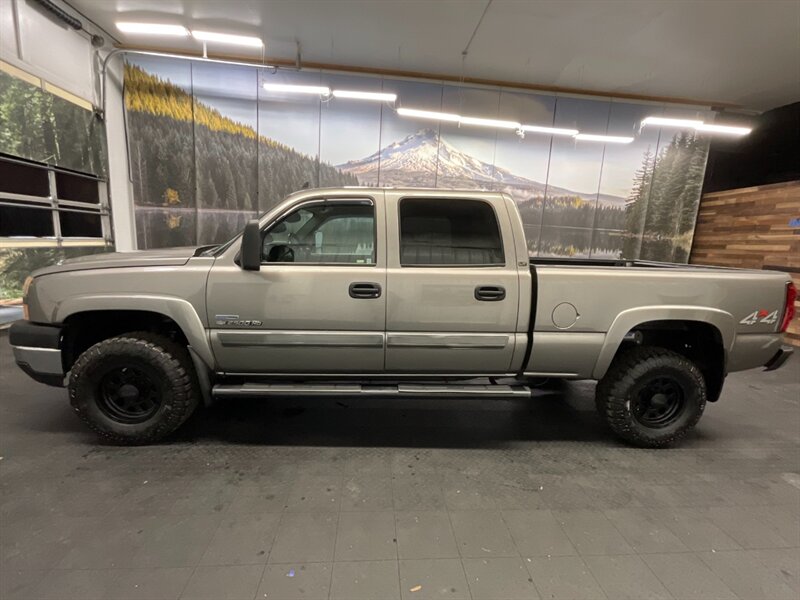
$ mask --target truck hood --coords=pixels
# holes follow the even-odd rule
[[[178,247],[144,251],[122,252],[95,254],[64,260],[54,265],[36,270],[31,274],[35,277],[50,274],[82,270],[116,268],[158,266],[178,266],[186,264],[195,253],[198,247]]]

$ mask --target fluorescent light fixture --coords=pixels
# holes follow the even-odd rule
[[[558,135],[575,136],[580,132],[575,129],[557,128],[532,125],[524,125],[514,121],[464,116],[452,113],[443,113],[432,111],[404,108],[397,108],[398,114],[402,116],[437,120],[442,121],[454,122],[464,125],[471,125],[491,127],[502,129],[508,129],[553,135]],[[626,138],[627,141],[632,141],[634,138]]]
[[[703,121],[697,120],[673,118],[650,116],[641,121],[641,125],[645,126],[649,125],[665,127],[696,128],[703,125]]]
[[[269,83],[263,83],[263,88],[268,91],[311,94],[326,96],[330,95],[331,91],[328,87],[322,86],[300,85]]]
[[[614,136],[591,134],[584,134],[580,133],[575,136],[575,139],[583,141],[596,141],[610,143],[618,143],[625,144],[633,142],[634,138],[626,136]]]
[[[575,136],[579,134],[579,131],[575,129],[557,128],[523,124],[520,128],[522,131],[529,132],[553,135],[558,135]]]
[[[459,115],[450,113],[443,113],[432,111],[404,108],[398,108],[397,113],[402,116],[407,117],[427,119],[454,122],[459,122],[463,118]]]
[[[192,36],[196,39],[205,42],[216,42],[224,44],[238,45],[263,48],[263,41],[259,38],[255,37],[229,34],[214,32],[196,30],[192,30]]]
[[[506,129],[511,129],[516,130],[520,129],[521,124],[516,122],[503,120],[491,119],[474,117],[462,116],[459,120],[459,124],[482,126]]]
[[[715,133],[740,136],[749,134],[753,129],[746,127],[731,126],[712,124],[702,124],[695,129],[700,132]]]
[[[115,24],[118,29],[125,33],[174,36],[189,36],[189,31],[184,27],[179,25],[152,23],[128,22],[117,22]]]
[[[332,96],[339,98],[343,98],[367,100],[395,102],[397,98],[397,95],[393,93],[371,92],[348,90],[332,90]]]
[[[642,126],[653,125],[664,127],[677,127],[691,129],[701,132],[715,133],[741,136],[749,134],[752,130],[752,128],[711,124],[707,124],[700,120],[682,119],[678,119],[652,116],[644,119],[641,123]]]

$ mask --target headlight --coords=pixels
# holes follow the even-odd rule
[[[25,280],[23,286],[23,319],[30,320],[29,309],[27,299],[28,293],[33,283],[34,277],[28,276]]]

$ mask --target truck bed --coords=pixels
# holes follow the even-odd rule
[[[603,267],[652,268],[691,269],[703,268],[704,269],[720,269],[725,270],[730,268],[704,265],[696,265],[650,261],[622,259],[584,258],[537,257],[529,256],[529,262],[532,268],[538,265],[545,266],[580,266]]]

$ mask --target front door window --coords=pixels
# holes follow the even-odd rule
[[[262,261],[268,263],[334,264],[375,265],[375,225],[374,208],[371,204],[355,202],[322,202],[301,207],[290,213],[265,231],[262,248]]]

